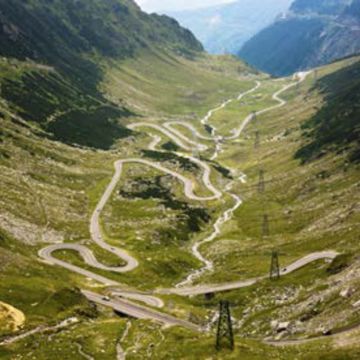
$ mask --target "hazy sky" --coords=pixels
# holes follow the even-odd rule
[[[160,10],[171,11],[180,10],[215,5],[223,3],[229,3],[235,0],[135,0],[142,8],[143,10],[148,11],[162,11]]]

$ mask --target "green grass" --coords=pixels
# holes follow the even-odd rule
[[[309,93],[314,83],[310,78],[301,87],[299,93],[291,95],[289,104],[285,107],[259,117],[258,122],[250,124],[241,140],[225,146],[227,151],[220,155],[219,162],[226,167],[234,167],[248,174],[248,184],[237,184],[234,191],[243,197],[244,203],[234,214],[234,219],[225,225],[221,234],[216,241],[203,247],[202,252],[214,262],[216,271],[204,276],[198,281],[212,283],[237,280],[268,274],[271,250],[275,249],[279,250],[281,266],[285,266],[295,260],[312,252],[331,249],[356,255],[358,248],[354,235],[358,230],[359,213],[355,210],[359,192],[350,190],[356,188],[358,173],[357,166],[344,166],[347,154],[336,154],[330,153],[319,160],[302,165],[294,157],[302,142],[300,125],[311,116],[322,101],[320,94]],[[326,292],[327,286],[331,281],[327,279],[326,270],[322,267],[321,276],[310,266],[300,271],[301,277],[297,286],[293,276],[286,278],[279,283],[279,290],[298,286],[306,290],[303,294],[296,297],[293,308],[301,307],[311,295],[311,291],[327,294],[317,317],[304,327],[307,334],[315,333],[321,322],[334,329],[360,320],[352,318],[351,300],[345,302],[338,297],[342,287]],[[265,303],[263,311],[255,311],[255,317],[249,319],[249,328],[245,327],[242,331],[248,335],[255,331],[264,336],[269,329],[270,320],[285,314],[285,318],[291,318],[285,309],[293,307],[288,304],[272,310],[270,305]],[[249,303],[261,303],[261,286],[256,286],[253,293],[245,289]],[[258,193],[259,169],[265,170],[265,193]],[[263,214],[269,214],[269,236],[262,236]],[[255,130],[261,132],[261,143],[259,149],[254,149]],[[270,289],[265,287],[263,294],[264,298],[273,299],[275,295]],[[357,263],[347,256],[344,260],[347,266],[358,267]],[[340,279],[350,268],[340,266],[338,275]],[[346,286],[357,288],[357,280],[352,278]],[[269,105],[259,98],[258,107]],[[336,262],[343,263],[340,257],[330,268],[338,268]],[[239,292],[234,292],[234,297],[241,301]],[[313,289],[312,285],[316,279],[317,289]],[[239,309],[240,318],[244,307]],[[302,314],[296,313],[295,317],[299,318]],[[357,291],[353,299],[357,299],[358,295]],[[219,111],[218,118],[223,115]]]
[[[187,117],[192,119],[196,116],[202,116],[211,108],[216,106],[224,100],[230,97],[234,97],[242,91],[249,90],[254,82],[243,76],[245,71],[251,71],[241,64],[240,70],[234,66],[240,65],[231,59],[213,58],[206,55],[199,55],[193,60],[172,57],[156,52],[146,52],[141,56],[121,63],[113,62],[107,65],[105,76],[102,87],[116,103],[125,104],[136,112],[145,113],[152,116],[167,115]]]
[[[247,174],[249,180],[246,185],[238,185],[236,190],[244,198],[244,204],[237,210],[233,221],[228,224],[218,242],[209,246],[207,253],[220,267],[226,257],[228,261],[224,277],[217,273],[217,281],[226,277],[230,279],[249,275],[245,268],[251,268],[251,274],[255,275],[265,270],[261,266],[273,247],[277,248],[284,253],[285,262],[313,251],[331,248],[341,251],[345,248],[355,250],[353,233],[357,227],[358,214],[350,209],[355,206],[357,195],[348,190],[355,184],[358,173],[355,166],[344,172],[342,155],[324,157],[322,160],[305,166],[300,166],[294,155],[299,147],[300,132],[299,127],[302,121],[312,115],[314,105],[322,101],[314,96],[304,104],[302,98],[309,84],[304,84],[299,96],[289,103],[286,107],[260,117],[257,124],[250,124],[241,142],[226,146],[228,152],[221,156],[220,160],[222,164],[240,169]],[[269,215],[270,237],[261,238],[264,213]],[[265,170],[265,194],[258,194],[259,169]],[[254,149],[254,134],[257,129],[261,133],[261,144],[259,149]],[[335,215],[339,208],[339,201],[344,205],[343,215]],[[344,220],[337,221],[337,216],[344,216]],[[290,118],[287,113],[293,114]],[[252,264],[257,264],[255,268]]]
[[[0,238],[1,276],[0,294],[2,300],[22,310],[27,317],[26,329],[76,315],[83,321],[73,329],[60,332],[47,342],[48,335],[37,335],[0,351],[0,358],[11,359],[17,354],[47,360],[62,351],[62,359],[80,359],[75,342],[81,343],[85,352],[102,359],[114,358],[116,342],[125,327],[125,321],[114,316],[111,311],[100,308],[100,314],[92,313],[93,309],[76,289],[96,285],[81,276],[40,261],[36,251],[54,241],[87,243],[100,261],[110,265],[118,265],[120,261],[90,243],[88,226],[91,214],[113,175],[113,162],[119,158],[142,157],[158,161],[196,181],[196,195],[209,195],[200,180],[201,173],[195,165],[170,153],[176,149],[164,135],[160,134],[167,153],[145,151],[150,141],[147,134],[122,132],[126,123],[141,121],[163,122],[171,119],[190,120],[199,131],[206,132],[198,121],[209,109],[253,86],[255,79],[262,79],[263,85],[258,91],[218,112],[210,121],[224,134],[240,124],[249,112],[273,105],[272,94],[291,80],[271,81],[261,74],[255,76],[246,66],[230,57],[211,57],[200,54],[192,58],[177,57],[167,51],[153,50],[125,60],[101,58],[104,74],[100,88],[104,97],[82,96],[76,87],[48,70],[33,68],[30,62],[0,63],[0,73],[13,97],[8,96],[9,105],[1,101],[0,163],[1,207],[8,220],[0,225],[5,230]],[[296,93],[293,89],[283,95],[290,101],[286,107],[260,116],[257,122],[249,125],[241,139],[224,145],[224,151],[215,162],[208,162],[215,170],[211,176],[213,184],[222,188],[232,180],[228,168],[248,174],[247,185],[236,181],[233,191],[243,197],[244,202],[216,240],[202,248],[203,253],[214,262],[216,271],[203,277],[199,282],[213,282],[243,279],[268,273],[271,250],[279,249],[281,267],[313,251],[333,249],[350,255],[339,257],[332,265],[319,261],[273,284],[267,280],[253,287],[217,295],[209,302],[198,296],[191,299],[164,295],[166,312],[203,323],[215,313],[219,299],[230,299],[235,320],[242,320],[244,310],[250,306],[251,311],[243,326],[236,329],[236,351],[218,354],[214,353],[214,335],[196,334],[183,329],[162,329],[149,322],[131,320],[132,327],[124,345],[129,350],[129,358],[142,359],[150,352],[153,359],[168,359],[170,348],[173,359],[263,359],[342,359],[330,340],[285,349],[271,347],[248,338],[263,338],[270,331],[270,320],[278,318],[295,322],[302,317],[308,318],[298,335],[316,335],[320,324],[331,320],[334,330],[359,321],[351,306],[359,295],[359,281],[349,275],[357,266],[359,216],[356,205],[360,201],[357,189],[358,169],[355,164],[344,165],[348,154],[328,153],[319,159],[302,164],[294,155],[310,138],[303,138],[301,126],[316,115],[325,101],[324,94],[313,88],[313,80],[309,78]],[[139,267],[126,275],[95,270],[85,264],[75,251],[58,251],[55,256],[137,289],[148,290],[172,286],[201,265],[190,253],[191,246],[212,231],[212,224],[222,212],[234,203],[228,195],[223,200],[200,203],[184,198],[182,184],[154,169],[136,164],[126,164],[122,177],[101,217],[101,228],[107,242],[125,249],[139,260]],[[25,96],[39,79],[36,105],[47,105],[37,113]],[[112,150],[101,151],[64,145],[82,137],[87,134],[85,145]],[[339,71],[346,63],[337,63],[319,70],[320,81],[335,71]],[[264,212],[269,214],[270,235],[262,238],[261,230]],[[56,142],[41,131],[48,126],[60,126]],[[257,193],[259,169],[265,170],[265,194]],[[357,346],[342,348],[343,357],[356,360]],[[350,299],[339,299],[339,292],[348,285],[356,290]],[[320,305],[316,302],[306,310],[303,305],[314,295],[324,298]],[[27,123],[5,114],[10,110],[27,118]],[[289,300],[282,304],[276,303],[276,295],[288,294]],[[260,148],[254,149],[255,131],[260,131]],[[335,88],[333,96],[340,102],[342,89]],[[177,127],[186,134],[190,134],[185,128]],[[208,159],[210,150],[201,156]],[[166,338],[159,342],[161,331]],[[57,110],[70,110],[63,115]],[[53,114],[56,120],[47,122]],[[125,107],[133,113],[122,112]]]
[[[23,312],[26,317],[25,329],[28,330],[42,324],[53,324],[69,316],[93,316],[93,308],[74,286],[75,282],[71,274],[60,268],[52,267],[39,261],[35,256],[29,256],[31,253],[31,247],[23,245],[19,248],[17,242],[4,233],[1,233],[1,249],[0,253],[2,264],[0,293],[2,301],[9,303]],[[12,266],[15,262],[17,266]]]
[[[351,66],[338,70],[331,74],[323,76],[316,85],[314,90],[319,91],[324,98],[324,107],[318,112],[302,126],[303,131],[303,135],[307,140],[307,144],[297,151],[297,157],[304,162],[310,161],[325,155],[330,152],[346,153],[351,162],[360,162],[360,150],[359,146],[360,140],[360,130],[358,122],[359,112],[359,105],[360,100],[359,95],[360,84],[358,74],[360,71],[359,61]]]
[[[236,339],[236,346],[233,352],[226,350],[216,352],[214,346],[214,335],[207,335],[195,334],[179,328],[164,329],[145,321],[133,322],[128,335],[122,343],[122,347],[127,350],[129,359],[142,359],[150,356],[154,359],[167,359],[171,348],[171,359],[187,359],[192,360],[205,358],[222,359],[232,359],[259,360],[264,358],[276,360],[286,360],[290,358],[296,358],[302,360],[341,360],[345,359],[354,360],[358,357],[358,351],[347,347],[337,351],[331,349],[330,340],[321,344],[317,342],[284,349],[262,344],[254,340],[246,340]],[[25,357],[34,356],[39,359],[46,359],[58,355],[60,351],[63,359],[80,359],[84,358],[78,353],[77,343],[81,345],[84,352],[103,359],[113,359],[116,355],[115,349],[117,342],[122,335],[126,326],[126,320],[113,317],[106,311],[103,316],[96,324],[85,322],[66,331],[59,332],[49,340],[47,335],[37,336],[38,347],[34,343],[34,339],[31,338],[8,349],[3,349],[1,354],[4,359],[10,359],[13,354],[17,353]],[[319,350],[325,355],[319,355]]]
[[[218,129],[218,133],[222,135],[229,135],[230,130],[239,127],[244,119],[252,112],[261,110],[277,104],[278,102],[272,99],[272,94],[284,86],[284,82],[275,82],[268,80],[264,80],[260,88],[254,92],[244,97],[239,101],[234,101],[231,103],[223,110],[216,112],[209,122],[209,123],[213,125]]]

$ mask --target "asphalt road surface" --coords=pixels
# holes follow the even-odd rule
[[[122,285],[118,282],[53,257],[53,252],[63,250],[70,250],[77,251],[88,266],[106,271],[125,273],[135,269],[139,262],[126,251],[106,243],[102,236],[99,221],[101,213],[111,196],[121,177],[123,164],[136,163],[155,168],[176,178],[183,183],[185,196],[192,200],[201,201],[209,201],[221,198],[223,194],[212,185],[210,179],[211,169],[205,162],[194,157],[178,153],[198,164],[203,170],[202,180],[205,186],[213,195],[205,197],[197,196],[194,192],[195,186],[192,180],[159,164],[140,158],[117,160],[114,165],[115,172],[108,186],[103,194],[92,215],[90,222],[90,228],[91,238],[98,246],[122,259],[127,264],[123,266],[111,267],[101,264],[96,258],[92,251],[85,246],[78,244],[55,244],[39,251],[39,256],[49,263],[57,265],[113,288],[111,292],[111,298],[103,295],[83,290],[83,294],[90,300],[136,318],[151,319],[170,326],[175,325],[182,326],[192,330],[201,331],[200,327],[192,323],[154,310],[148,307],[142,306],[124,298],[140,301],[150,306],[157,307],[163,307],[162,300],[154,296],[131,290],[121,289]],[[253,285],[266,277],[264,276],[258,278],[215,285],[206,285],[159,290],[158,293],[191,296],[237,289]],[[156,129],[171,139],[184,150],[191,151],[195,145],[201,151],[206,150],[206,146],[187,138],[171,126],[180,122],[168,122],[165,127],[149,123],[139,123],[128,126],[132,128],[149,127]],[[332,259],[338,255],[335,251],[329,251],[310,254],[281,270],[281,275],[286,275],[314,261],[322,259]],[[285,105],[286,101],[279,98],[280,94],[304,80],[308,73],[298,73],[296,82],[285,87],[273,95],[273,99],[280,103],[258,112],[260,114]],[[242,131],[251,120],[253,115],[249,115],[239,129],[233,131],[233,135],[225,139],[231,140],[241,135]],[[215,109],[211,110],[201,122],[206,125],[214,112],[222,109],[234,99],[225,102]],[[211,139],[200,134],[189,124],[181,123],[181,126],[187,126],[197,137],[207,140]],[[239,95],[239,99],[261,87],[261,83],[257,82],[255,87],[244,93]],[[161,139],[157,135],[149,146],[154,149]],[[231,217],[231,209],[227,209],[226,218]],[[214,141],[218,141],[219,137],[214,137]]]

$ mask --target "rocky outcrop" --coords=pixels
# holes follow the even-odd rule
[[[278,76],[291,74],[296,71],[314,67],[328,63],[340,58],[360,53],[360,10],[359,0],[336,0],[330,1],[318,0],[314,1],[296,0],[286,15],[279,19],[273,24],[262,31],[245,44],[239,53],[241,57],[252,65],[262,70]]]

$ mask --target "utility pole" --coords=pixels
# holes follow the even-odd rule
[[[260,144],[260,132],[258,129],[255,133],[255,140],[254,147],[255,149],[259,148]]]
[[[256,111],[252,111],[251,116],[252,114],[251,119],[252,123],[253,122],[256,127],[257,125],[257,115]]]
[[[276,280],[280,278],[280,273],[279,260],[278,253],[277,251],[273,251],[272,253],[270,271],[270,280]]]
[[[229,301],[220,301],[219,315],[217,332],[216,341],[216,348],[219,352],[225,345],[232,350],[234,349],[234,338],[230,310]]]
[[[259,172],[259,178],[258,187],[258,191],[259,193],[263,193],[265,190],[265,173],[263,169],[262,168]]]
[[[262,235],[263,239],[264,237],[268,237],[270,235],[269,224],[269,216],[266,214],[263,215],[262,233]]]

